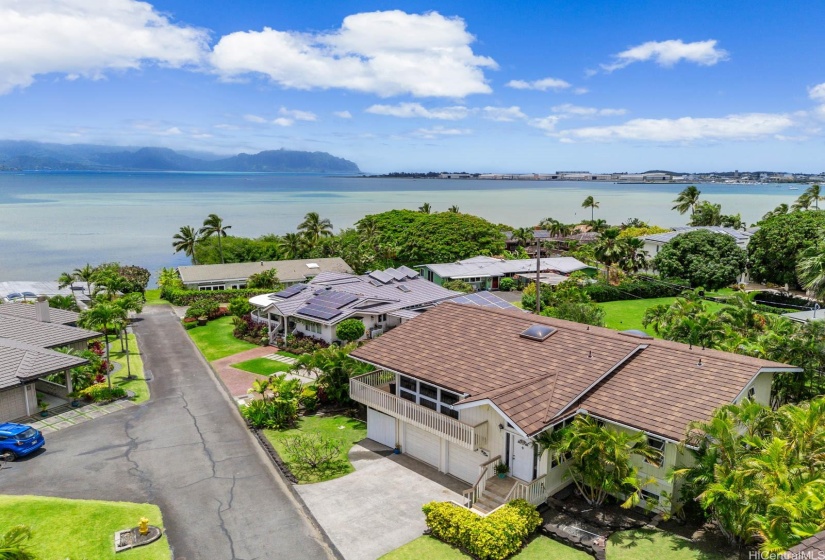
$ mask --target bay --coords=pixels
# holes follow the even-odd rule
[[[294,174],[75,172],[4,173],[0,173],[0,280],[55,280],[61,273],[89,263],[116,261],[143,266],[154,272],[162,267],[188,264],[186,257],[172,252],[172,237],[182,225],[199,226],[209,213],[218,213],[231,228],[230,235],[255,237],[267,233],[281,234],[295,230],[307,212],[314,211],[331,220],[336,230],[351,226],[364,215],[397,208],[415,209],[428,201],[437,212],[456,204],[461,211],[517,227],[534,225],[548,216],[570,224],[590,217],[590,211],[580,207],[584,198],[592,194],[599,203],[594,216],[616,224],[633,217],[662,226],[684,225],[688,219],[671,210],[675,196],[687,185],[658,185],[568,182],[485,180],[393,179]],[[703,199],[722,204],[723,213],[740,213],[749,225],[781,203],[791,204],[804,189],[792,190],[789,185],[751,185],[697,184]]]

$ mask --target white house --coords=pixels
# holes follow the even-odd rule
[[[186,288],[204,291],[246,288],[249,277],[255,274],[275,269],[278,278],[283,285],[288,285],[305,282],[324,272],[352,273],[350,266],[342,259],[338,257],[328,258],[304,259],[276,261],[262,261],[239,263],[179,266],[178,273]]]
[[[645,432],[651,445],[662,451],[660,461],[637,463],[642,473],[657,480],[644,491],[647,499],[659,498],[663,492],[679,495],[667,479],[668,471],[688,458],[676,448],[691,421],[706,419],[716,407],[749,397],[768,404],[773,373],[802,370],[787,365],[656,339],[640,331],[621,332],[512,311],[460,305],[447,302],[352,352],[353,357],[376,367],[373,372],[350,379],[350,396],[367,407],[368,437],[411,456],[467,483],[466,505],[488,511],[503,502],[484,492],[496,462],[506,463],[510,471],[508,499],[522,497],[537,505],[572,482],[564,478],[564,468],[540,451],[535,439],[544,431],[558,428],[578,414],[587,414],[615,428]]]

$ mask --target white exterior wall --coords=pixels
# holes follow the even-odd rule
[[[745,389],[739,399],[735,401],[738,404],[748,397],[749,389],[754,388],[754,394],[753,399],[758,402],[766,405],[770,405],[770,401],[772,384],[774,374],[771,372],[762,372]]]
[[[485,458],[480,452],[479,454],[482,458],[479,464],[484,462],[498,455],[504,456],[504,430],[499,430],[498,425],[506,426],[507,421],[491,407],[485,404],[480,406],[459,410],[459,420],[466,424],[474,426],[486,421],[488,422],[487,435],[487,444],[483,449],[489,454]]]

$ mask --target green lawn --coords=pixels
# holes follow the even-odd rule
[[[296,360],[299,356],[299,355],[286,351],[282,350],[277,352],[275,352],[279,355],[287,357],[296,358]]]
[[[469,557],[458,550],[430,536],[422,536],[399,548],[381,557],[382,560],[465,560]],[[589,555],[574,549],[543,536],[539,536],[532,541],[519,553],[511,558],[515,560],[588,560],[593,558]],[[637,558],[656,558],[652,556],[640,556]]]
[[[253,373],[268,376],[276,373],[289,371],[292,367],[288,364],[264,358],[257,358],[238,363],[232,365],[232,367]]]
[[[231,315],[208,322],[205,326],[196,327],[187,331],[192,339],[209,362],[257,347],[259,346],[237,339],[233,335],[233,324]]]
[[[636,299],[607,302],[597,304],[605,310],[605,326],[612,329],[621,330],[635,329],[644,331],[651,335],[656,336],[652,326],[645,328],[642,323],[645,312],[648,308],[663,304],[670,305],[678,298],[672,297],[664,297],[666,298]],[[706,310],[713,312],[719,311],[726,306],[717,302],[705,301]]]
[[[639,529],[614,533],[609,539],[606,552],[608,560],[637,560],[641,558],[648,558],[660,560],[727,560],[731,558],[719,552],[717,547],[710,544],[703,546],[674,535],[656,530]]]
[[[169,302],[161,298],[161,289],[151,289],[144,292],[145,302],[146,305],[161,305],[166,304]]]
[[[112,384],[134,392],[135,396],[134,402],[139,403],[149,400],[150,394],[149,389],[144,377],[143,363],[139,353],[137,340],[134,334],[129,334],[129,362],[132,376],[136,376],[138,379],[127,380],[128,371],[126,361],[126,355],[125,351],[121,351],[121,345],[119,340],[110,340],[110,357],[112,361],[121,364],[122,368],[112,375]]]
[[[310,483],[333,479],[348,474],[354,470],[347,456],[349,451],[354,444],[366,438],[366,424],[358,420],[343,416],[307,416],[299,418],[297,428],[285,430],[265,430],[264,434],[284,461],[298,478],[299,483]],[[339,465],[335,468],[319,473],[304,472],[286,453],[283,442],[286,438],[295,436],[300,433],[317,433],[325,437],[338,440],[341,444],[341,450],[339,456]]]
[[[63,499],[34,496],[0,496],[0,534],[4,534],[11,527],[17,525],[28,525],[32,531],[31,550],[38,560],[92,559],[99,560],[168,560],[171,555],[166,536],[150,545],[115,554],[113,544],[114,531],[136,527],[141,517],[147,517],[152,525],[163,527],[160,509],[152,504]]]

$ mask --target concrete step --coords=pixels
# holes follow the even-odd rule
[[[502,505],[499,501],[491,500],[487,497],[483,497],[472,506],[483,513],[488,513]]]

